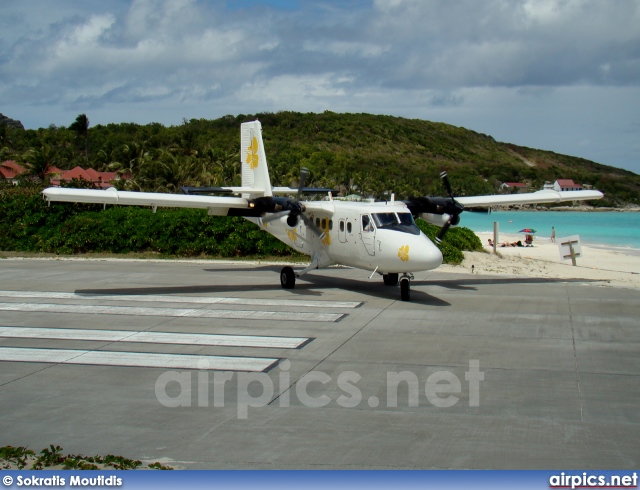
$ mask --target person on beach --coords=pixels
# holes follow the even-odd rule
[[[556,239],[555,238],[555,229],[552,225],[551,237],[550,241],[554,243],[555,243]]]

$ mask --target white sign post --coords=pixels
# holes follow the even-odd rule
[[[571,236],[557,239],[561,260],[566,260],[571,259],[573,267],[577,265],[576,258],[581,257],[582,255],[579,235],[574,235],[576,236]]]

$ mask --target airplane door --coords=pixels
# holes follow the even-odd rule
[[[344,244],[347,240],[346,235],[346,220],[344,219],[340,219],[339,222],[339,228],[338,235],[339,241]]]
[[[369,255],[374,256],[375,254],[375,228],[373,224],[372,220],[369,214],[362,214],[361,217],[361,231],[360,235],[364,246],[366,250]]]

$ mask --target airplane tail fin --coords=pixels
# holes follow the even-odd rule
[[[250,199],[265,196],[272,196],[272,191],[266,157],[263,144],[261,123],[257,120],[251,122],[241,123],[241,152],[240,150],[242,186],[243,192],[242,197]]]

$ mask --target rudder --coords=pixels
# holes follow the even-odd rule
[[[264,196],[272,196],[272,192],[266,157],[263,144],[261,123],[257,120],[251,122],[241,123],[241,149],[240,153],[241,163],[241,167],[242,187],[248,189],[248,192],[243,192],[242,196],[249,199]]]

